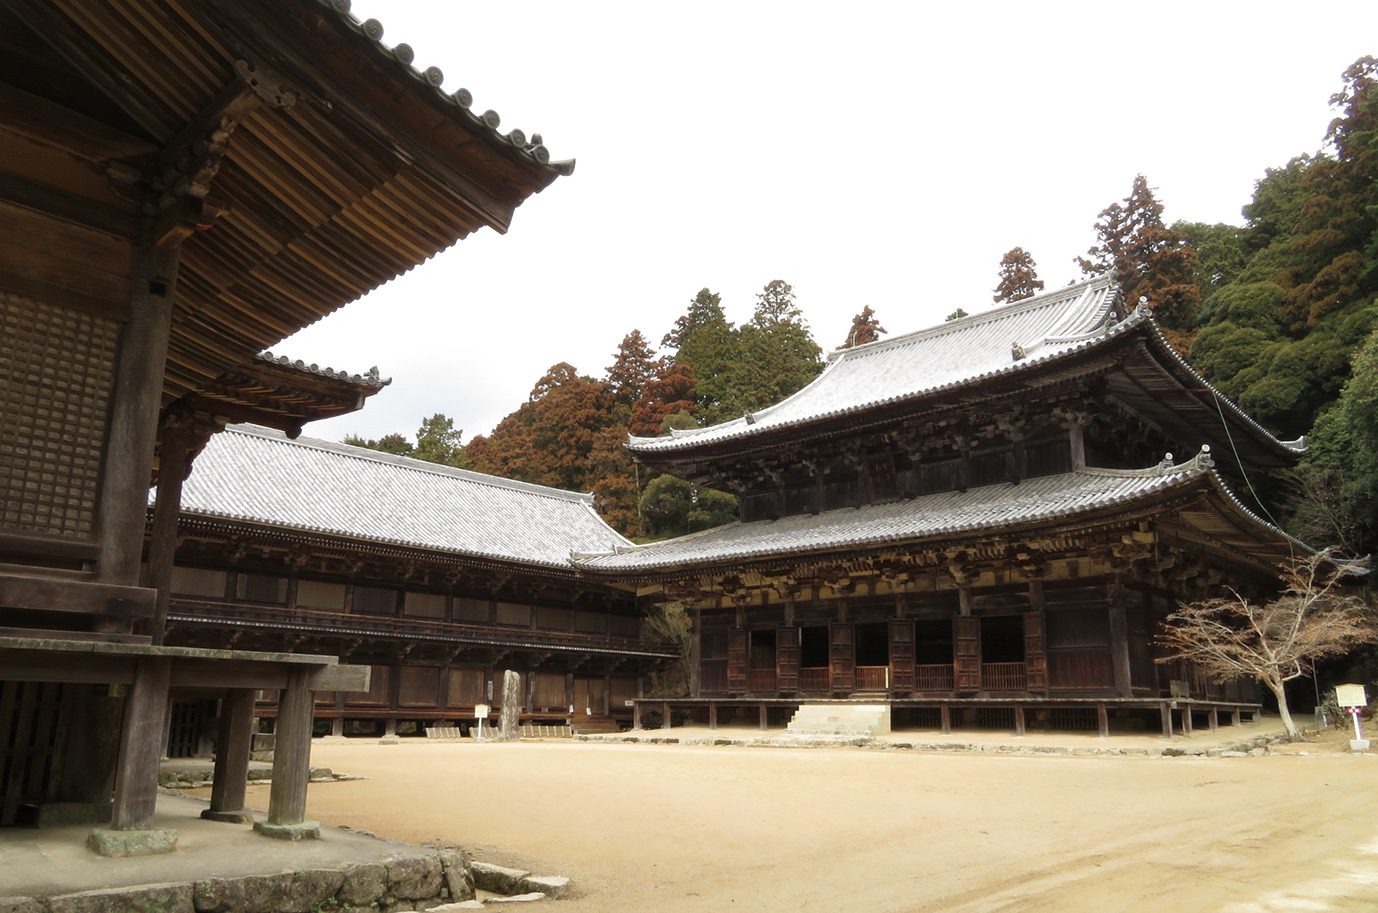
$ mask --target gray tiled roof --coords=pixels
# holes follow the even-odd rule
[[[1112,334],[1123,332],[1136,318],[1108,327],[1108,318],[1117,317],[1118,293],[1112,280],[1102,277],[929,329],[831,353],[829,366],[815,381],[782,402],[745,417],[706,428],[677,431],[665,438],[631,438],[631,449],[644,452],[668,452],[717,441],[747,436],[916,397],[1005,373],[1023,371]],[[1022,345],[1026,357],[1014,361],[1012,345]]]
[[[628,574],[773,557],[881,546],[892,543],[909,542],[1071,520],[1095,510],[1122,505],[1208,480],[1243,525],[1255,529],[1254,535],[1269,541],[1285,539],[1285,534],[1246,510],[1215,475],[1208,458],[1201,456],[1175,467],[1167,463],[1145,470],[1084,469],[1064,474],[1027,480],[1017,485],[1000,484],[956,492],[937,493],[908,500],[749,523],[734,523],[669,541],[619,550],[614,554],[576,556],[576,564],[591,570]]]
[[[362,23],[350,13],[348,0],[315,0],[318,4],[335,13],[341,23],[351,31],[369,40],[380,57],[394,63],[399,70],[411,78],[421,91],[427,91],[449,111],[449,115],[485,129],[493,142],[509,148],[521,156],[561,174],[573,173],[574,161],[552,162],[540,134],[534,134],[529,138],[520,130],[512,130],[504,134],[499,131],[500,115],[491,108],[479,116],[470,110],[474,100],[470,92],[462,87],[450,93],[440,89],[445,77],[439,66],[431,66],[422,72],[413,66],[414,52],[409,44],[399,43],[390,47],[383,40],[384,28],[380,20],[370,18]]]
[[[367,373],[362,375],[334,369],[330,367],[321,367],[314,363],[308,364],[299,359],[294,360],[286,356],[278,356],[266,350],[254,356],[254,361],[267,364],[289,368],[307,374],[337,379],[358,384],[364,384],[380,389],[391,384],[391,378],[382,378],[379,374],[377,366],[372,367]]]
[[[292,441],[277,431],[241,424],[214,436],[197,459],[183,490],[182,514],[200,515],[453,553],[460,555],[568,568],[572,551],[610,551],[630,543],[603,522],[593,509],[593,497],[438,465],[346,445],[302,438]]]

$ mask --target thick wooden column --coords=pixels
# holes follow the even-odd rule
[[[96,578],[101,582],[133,586],[139,582],[148,487],[150,482],[179,258],[179,247],[163,248],[146,239],[136,261],[130,320],[121,328],[107,438],[97,522],[100,549]]]
[[[247,823],[253,819],[244,811],[247,777],[252,744],[254,721],[253,714],[255,691],[248,689],[236,689],[227,692],[222,702],[214,762],[214,771],[210,807],[201,812],[201,817],[212,820]]]
[[[1128,632],[1123,581],[1117,574],[1109,586],[1109,626],[1110,630],[1112,670],[1116,695],[1120,697],[1132,697],[1130,658],[1128,646]]]
[[[1103,739],[1108,739],[1109,735],[1109,723],[1107,707],[1104,702],[1097,703],[1097,716],[1099,737]]]
[[[123,724],[120,736],[120,751],[116,774],[111,826],[116,830],[146,829],[152,826],[155,811],[158,769],[163,741],[163,724],[167,707],[171,665],[171,658],[151,656],[139,660],[126,702]]]
[[[188,457],[203,442],[210,429],[197,429],[194,418],[187,416],[172,416],[164,428],[160,452],[156,503],[152,522],[145,585],[158,591],[149,630],[154,646],[163,644],[170,603],[170,587],[173,573],[182,487],[188,472]]]
[[[701,610],[695,606],[691,611],[690,681],[690,697],[699,698],[701,691],[702,635]]]
[[[286,687],[280,691],[275,736],[273,772],[267,821],[256,822],[255,829],[270,836],[296,840],[307,838],[320,839],[319,824],[305,820],[305,815],[312,728],[312,693],[307,685],[311,670],[305,667],[293,667],[288,671]]]

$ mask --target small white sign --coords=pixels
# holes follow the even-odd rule
[[[1342,708],[1361,707],[1366,707],[1368,703],[1365,688],[1362,684],[1342,684],[1336,686],[1336,694],[1337,702]]]
[[[486,704],[476,704],[474,712],[476,719],[484,719],[490,715],[490,707]]]

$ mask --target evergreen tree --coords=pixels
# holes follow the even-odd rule
[[[848,348],[865,344],[876,341],[880,338],[880,334],[887,332],[885,328],[880,326],[871,307],[867,304],[860,313],[854,316],[852,325],[846,340],[840,348]]]
[[[692,370],[688,365],[667,363],[662,365],[658,375],[644,385],[642,394],[633,406],[628,430],[633,436],[650,437],[658,435],[665,417],[679,413],[691,414],[696,410],[695,395],[695,382]]]
[[[363,438],[355,435],[346,435],[342,441],[346,444],[401,456],[411,456],[413,445],[401,433],[390,433],[377,440]]]
[[[1163,206],[1157,200],[1143,175],[1136,175],[1129,195],[1120,203],[1113,203],[1100,213],[1095,227],[1098,241],[1078,263],[1084,273],[1091,275],[1113,273],[1130,307],[1145,297],[1159,322],[1166,328],[1182,333],[1194,327],[1200,295],[1196,280],[1199,259],[1184,235],[1166,226],[1162,219]]]
[[[423,420],[416,434],[416,445],[411,444],[401,433],[391,433],[376,440],[368,440],[352,435],[345,436],[343,443],[435,463],[469,469],[474,467],[461,443],[462,431],[454,429],[453,420],[439,412],[430,418]]]
[[[1036,276],[1036,264],[1031,255],[1021,247],[1017,246],[1004,254],[999,267],[999,281],[993,297],[994,303],[1010,303],[1032,297],[1044,289],[1045,283]]]
[[[608,368],[607,381],[611,387],[614,397],[620,402],[630,406],[640,397],[644,385],[656,375],[657,368],[655,354],[639,330],[627,334],[619,345],[614,364]]]

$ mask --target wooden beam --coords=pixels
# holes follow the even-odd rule
[[[309,760],[312,730],[312,694],[309,688],[310,669],[296,668],[289,673],[286,687],[280,692],[275,729],[274,760],[267,823],[274,826],[301,825],[305,820],[306,796],[309,779]]]
[[[91,162],[103,164],[113,159],[125,160],[155,154],[158,146],[146,139],[130,135],[105,123],[86,116],[45,98],[31,94],[13,86],[0,82],[0,121],[5,129],[50,147],[56,148]]]
[[[0,606],[58,612],[90,614],[123,619],[149,617],[153,612],[156,592],[150,588],[100,583],[44,576],[40,572],[28,575],[0,571]]]
[[[122,240],[132,242],[137,239],[139,232],[138,212],[124,210],[89,198],[37,183],[31,179],[0,171],[0,200],[45,216]]]
[[[218,738],[216,746],[210,807],[201,813],[202,817],[214,820],[243,820],[247,776],[253,737],[255,692],[246,688],[227,691],[221,703]]]

